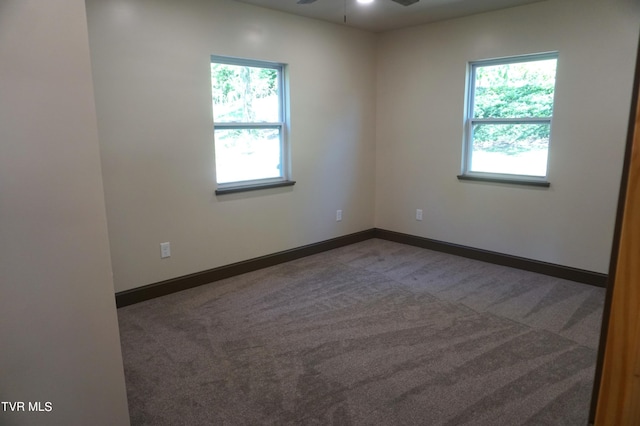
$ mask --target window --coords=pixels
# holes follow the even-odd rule
[[[547,166],[553,109],[557,59],[556,53],[477,62],[470,64],[464,151],[462,179],[471,179],[518,182],[547,186]]]
[[[285,119],[285,100],[282,64],[232,58],[211,56],[211,75],[216,167],[217,193],[234,192],[262,187],[280,186],[294,184],[288,180],[288,156]]]

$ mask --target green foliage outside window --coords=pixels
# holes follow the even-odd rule
[[[496,119],[539,118],[551,117],[553,112],[556,59],[547,60],[476,67],[473,113],[473,119],[483,119],[492,118]],[[509,154],[538,149],[547,149],[551,127],[547,124],[484,124],[476,122],[473,131],[473,148],[491,152],[497,151]]]
[[[214,109],[214,122],[251,122],[280,121],[278,115],[278,89],[277,81],[278,73],[276,69],[264,68],[216,63],[211,64],[212,94]]]

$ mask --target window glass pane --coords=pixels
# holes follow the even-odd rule
[[[215,129],[215,138],[216,172],[218,183],[222,183],[282,177],[281,156],[280,129]]]
[[[550,124],[473,124],[473,136],[472,155],[470,171],[479,172],[500,173],[536,176],[546,176],[550,128]]]
[[[475,86],[473,106],[473,118],[512,118],[535,117],[552,117],[557,58],[545,60],[475,67]]]
[[[280,106],[279,102],[278,69],[211,63],[212,94],[214,123],[237,122],[251,123],[256,122],[280,122]]]

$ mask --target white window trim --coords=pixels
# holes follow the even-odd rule
[[[215,63],[273,69],[278,70],[279,106],[279,122],[233,122],[213,123],[214,134],[216,129],[279,129],[280,139],[280,156],[281,176],[277,177],[220,183],[217,182],[217,170],[216,175],[217,194],[236,192],[241,192],[249,190],[292,185],[296,183],[290,179],[290,159],[287,127],[287,106],[288,94],[285,80],[286,65],[282,63],[215,55],[211,55],[210,63]]]
[[[473,148],[473,125],[478,123],[501,124],[549,124],[550,128],[549,149],[547,153],[548,158],[551,145],[553,115],[549,117],[492,118],[486,118],[478,119],[473,117],[473,109],[475,101],[475,81],[476,69],[479,67],[546,60],[551,59],[558,59],[558,51],[541,53],[468,62],[467,91],[465,95],[465,119],[463,143],[463,150],[461,174],[457,177],[462,180],[483,180],[493,182],[518,183],[549,187],[549,165],[547,160],[547,168],[544,176],[540,176],[472,171],[468,169],[472,163]],[[555,111],[555,88],[554,90],[554,113]]]

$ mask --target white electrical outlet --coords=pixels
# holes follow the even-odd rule
[[[170,244],[169,242],[165,242],[160,244],[161,252],[161,258],[167,258],[171,256],[170,249]]]
[[[341,221],[342,219],[342,210],[337,210],[336,213],[336,221]]]
[[[417,209],[416,212],[416,220],[418,221],[422,221],[423,217],[423,210],[421,209]]]

